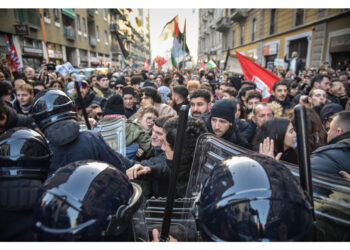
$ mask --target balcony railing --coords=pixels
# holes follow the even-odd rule
[[[16,11],[17,17],[20,22],[23,23],[29,24],[31,27],[39,29],[41,25],[40,22],[40,17],[38,11],[35,9],[19,9],[17,10]]]
[[[228,17],[223,17],[219,19],[216,24],[216,30],[220,32],[224,32],[230,28],[231,27],[231,23]]]
[[[89,35],[89,44],[92,46],[96,46],[97,44],[97,38],[93,36]]]
[[[248,15],[248,13],[249,9],[235,9],[235,10],[230,16],[231,20],[238,22],[239,21],[247,17]]]
[[[87,9],[87,15],[88,19],[93,20],[94,20],[95,10],[96,9]]]
[[[76,38],[75,29],[73,27],[69,27],[65,26],[63,28],[63,32],[65,37],[70,40],[75,40]]]

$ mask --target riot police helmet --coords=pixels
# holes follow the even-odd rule
[[[133,219],[134,215],[142,203],[142,189],[136,184],[129,182],[128,178],[120,171],[114,167],[106,163],[89,160],[87,161],[79,161],[72,163],[60,168],[43,184],[39,200],[34,215],[37,233],[39,241],[123,241],[136,240],[132,237]]]
[[[313,222],[312,206],[309,199],[305,194],[295,178],[283,164],[271,158],[257,155],[235,156],[215,166],[203,185],[201,192],[197,198],[196,209],[196,219],[203,241],[299,241],[310,240]]]
[[[13,128],[6,131],[0,136],[0,179],[38,179],[42,181],[46,179],[50,164],[51,154],[48,145],[43,137],[37,132],[28,128],[16,127],[18,128]]]
[[[31,114],[36,123],[40,129],[43,133],[47,127],[59,121],[71,119],[77,120],[77,118],[73,103],[71,99],[67,94],[60,90],[45,90],[38,93],[35,97],[33,101],[33,105],[31,110]]]

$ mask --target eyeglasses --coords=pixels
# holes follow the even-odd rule
[[[121,89],[123,89],[123,87],[121,87],[115,86],[115,88],[116,90]]]

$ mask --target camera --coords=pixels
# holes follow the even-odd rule
[[[49,71],[52,70],[50,71],[55,71],[56,67],[57,66],[53,63],[51,62],[47,64],[46,63],[47,70]]]

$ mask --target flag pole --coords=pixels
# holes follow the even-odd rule
[[[48,61],[50,61],[50,59],[48,51],[47,40],[45,28],[43,17],[42,13],[42,9],[38,9],[40,17],[42,30],[44,39],[44,43],[45,43],[46,50]]]

